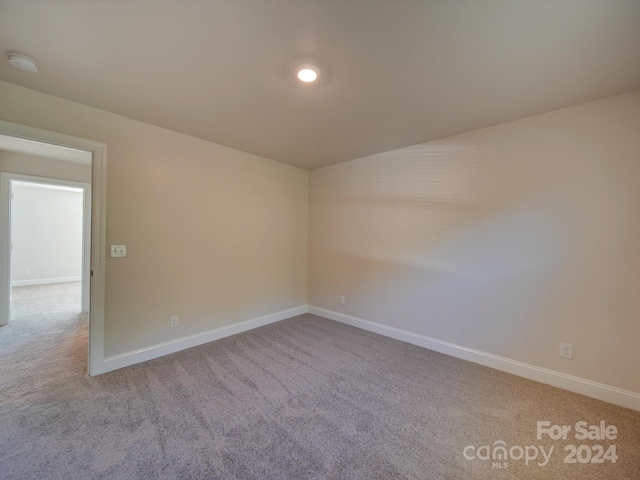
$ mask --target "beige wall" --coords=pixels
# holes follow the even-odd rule
[[[35,176],[83,182],[87,183],[91,183],[91,165],[87,165],[40,157],[8,151],[0,150],[0,172],[5,172]]]
[[[640,363],[640,90],[636,92],[312,171],[310,182],[309,304],[471,348],[640,393],[640,380],[636,368]],[[574,360],[567,360],[558,356],[560,341],[574,344]],[[346,295],[346,306],[339,305],[339,295]]]
[[[188,136],[6,83],[0,81],[0,119],[107,143],[108,152],[107,207],[107,244],[126,244],[128,257],[123,259],[107,259],[106,284],[105,355],[110,356],[282,310],[306,304],[307,264],[308,172]],[[171,315],[180,316],[180,327],[169,329]]]

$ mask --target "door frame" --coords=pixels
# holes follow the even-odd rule
[[[0,271],[9,274],[9,286],[11,292],[12,286],[12,264],[11,260],[12,248],[12,212],[11,207],[13,200],[13,181],[57,186],[78,188],[82,190],[83,202],[82,225],[81,294],[81,313],[89,313],[90,299],[90,256],[91,226],[90,222],[91,214],[91,187],[90,183],[51,178],[4,172],[0,172],[0,215],[9,218],[0,222],[5,228],[2,233],[3,237],[9,242],[9,265],[5,266],[0,258]],[[0,316],[0,326],[7,320],[11,321],[10,312],[7,316],[4,308]],[[6,294],[0,297],[4,301]],[[6,258],[3,254],[2,259]],[[2,248],[6,247],[2,244]]]
[[[105,278],[106,242],[106,199],[107,165],[107,145],[104,143],[0,120],[0,134],[45,143],[86,151],[92,154],[90,253],[90,270],[88,372],[92,376],[105,372],[104,361]],[[4,320],[4,315],[8,315],[9,306],[10,274],[6,266],[10,265],[10,247],[7,234],[10,227],[8,215],[0,215],[0,306],[0,321]],[[3,187],[3,195],[8,194]]]

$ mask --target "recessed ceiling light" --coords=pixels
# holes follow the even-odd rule
[[[298,79],[303,82],[308,83],[314,82],[318,78],[320,73],[318,68],[312,65],[304,65],[299,68],[297,75]]]
[[[22,70],[34,73],[38,71],[38,65],[36,61],[31,58],[25,55],[10,52],[7,55],[10,64],[15,67]]]

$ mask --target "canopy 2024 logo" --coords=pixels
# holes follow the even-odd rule
[[[556,446],[552,445],[546,449],[543,445],[514,445],[509,447],[503,440],[497,440],[491,445],[482,445],[477,447],[472,445],[466,446],[463,450],[464,457],[468,460],[491,461],[492,468],[508,468],[509,461],[523,461],[526,466],[536,464],[540,467],[546,467],[551,460]],[[547,438],[556,441],[563,440],[567,441],[572,433],[574,439],[580,441],[591,440],[608,442],[617,439],[618,429],[613,425],[608,425],[603,421],[596,425],[590,425],[583,420],[572,425],[553,425],[548,421],[537,421],[537,440],[543,440]],[[585,464],[601,464],[608,462],[615,464],[617,462],[616,445],[612,444],[604,446],[600,444],[565,444],[563,463],[572,464],[578,463]]]

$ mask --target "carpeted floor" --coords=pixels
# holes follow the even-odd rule
[[[81,282],[67,282],[63,283],[13,287],[11,297],[11,311],[12,319],[17,320],[35,315],[39,315],[46,314],[50,312],[80,312],[81,308]],[[46,321],[46,316],[41,316],[40,321]]]
[[[640,413],[627,410],[493,370],[307,314],[146,363],[93,378],[86,377],[87,318],[62,307],[24,318],[0,329],[0,476],[4,479],[178,479],[182,478],[225,479],[486,479],[491,478],[640,479]],[[614,424],[619,432],[616,440],[576,441],[571,433],[567,441],[536,440],[536,422],[547,420],[554,424],[574,425],[579,421]],[[501,439],[517,458],[521,449],[539,457],[531,461],[507,459],[506,468],[492,467],[492,460],[466,459],[463,453],[466,446],[492,446]],[[565,444],[616,446],[617,462],[564,464]],[[539,446],[554,448],[547,466],[540,466]],[[468,456],[484,457],[486,451],[482,448],[467,451]]]

